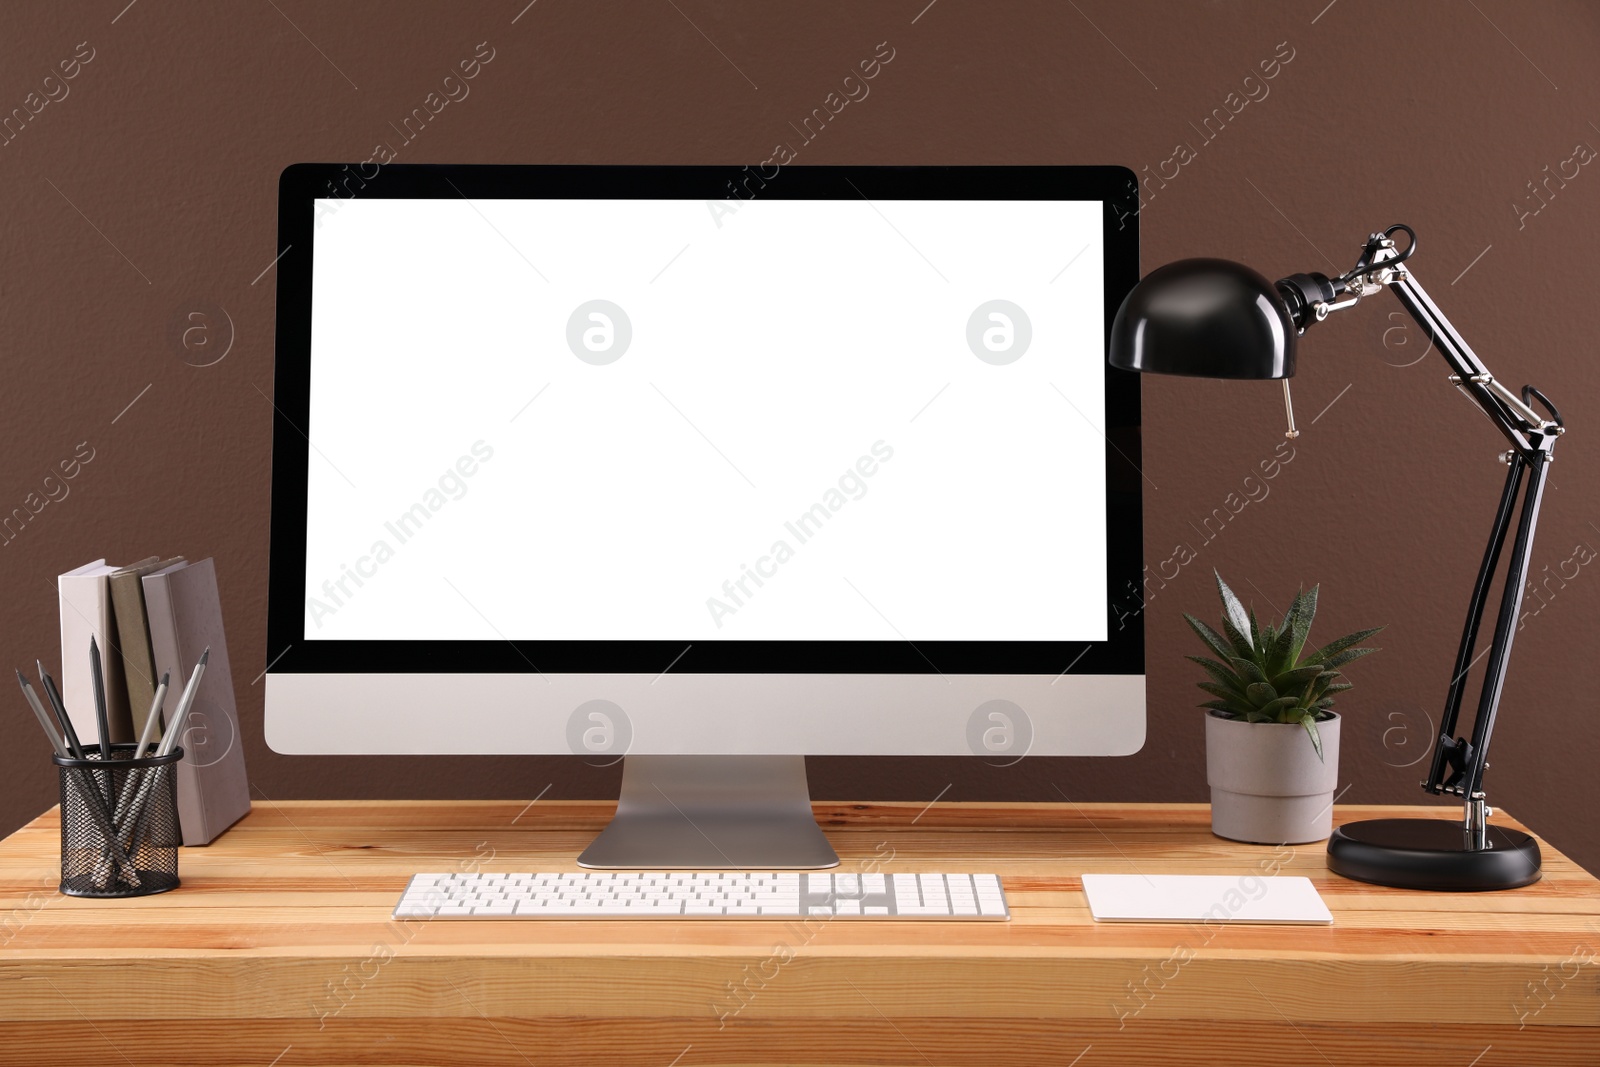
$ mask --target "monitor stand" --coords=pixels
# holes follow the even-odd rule
[[[816,823],[811,807],[803,756],[666,756],[625,756],[618,808],[612,821],[576,861],[583,868],[619,870],[816,870],[838,866],[839,858]]]

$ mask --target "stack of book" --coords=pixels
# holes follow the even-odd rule
[[[214,563],[210,558],[193,564],[180,557],[164,560],[154,556],[123,568],[98,560],[59,576],[64,703],[73,725],[85,743],[99,741],[93,681],[86,651],[93,636],[99,647],[106,695],[109,741],[133,742],[143,733],[159,679],[164,673],[175,679],[187,678],[208,645],[211,657],[180,740],[185,755],[177,770],[179,815],[184,845],[207,845],[251,809],[230,663],[226,647]]]

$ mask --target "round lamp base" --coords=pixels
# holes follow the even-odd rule
[[[1348,823],[1334,830],[1328,845],[1329,869],[1346,878],[1393,887],[1424,890],[1477,891],[1508,889],[1530,884],[1540,877],[1541,855],[1537,841],[1526,833],[1494,825],[1487,826],[1487,849],[1470,849],[1467,833],[1458,822],[1439,819],[1384,819]]]

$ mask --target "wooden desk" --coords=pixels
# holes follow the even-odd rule
[[[1546,845],[1542,882],[1498,895],[1403,892],[1344,881],[1326,872],[1323,845],[1253,848],[1213,838],[1204,805],[816,805],[847,870],[988,870],[1001,874],[1015,919],[1005,924],[715,921],[393,922],[388,915],[410,873],[422,870],[574,870],[574,857],[610,815],[611,804],[568,802],[258,802],[254,813],[210,848],[184,850],[177,893],[108,903],[56,895],[58,824],[53,810],[0,844],[0,1064],[291,1066],[314,1064],[635,1065],[653,1067],[756,1063],[1029,1065],[1308,1064],[1474,1067],[1600,1063],[1600,882]],[[1080,891],[1081,872],[1271,873],[1309,874],[1336,915],[1332,928],[1095,925]],[[1344,807],[1341,819],[1450,809]]]

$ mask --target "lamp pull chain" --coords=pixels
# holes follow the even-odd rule
[[[1291,441],[1299,436],[1299,432],[1295,426],[1289,379],[1283,377],[1282,383],[1288,427],[1285,437]]]

